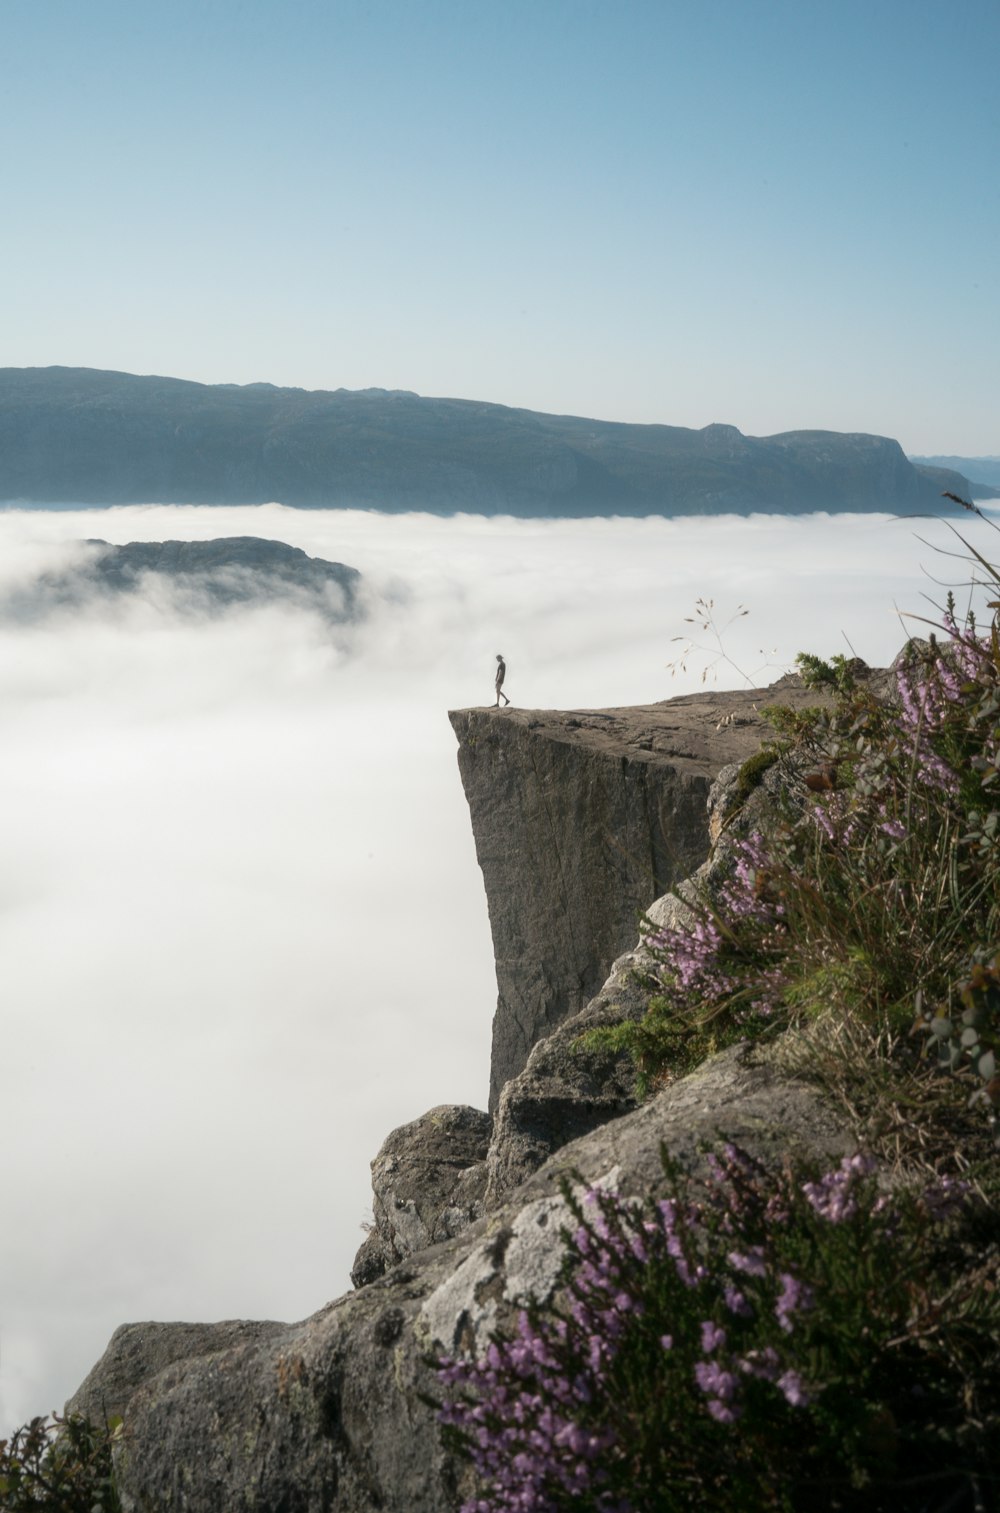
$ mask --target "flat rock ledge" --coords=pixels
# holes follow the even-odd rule
[[[565,1215],[559,1182],[567,1174],[636,1194],[662,1190],[660,1144],[690,1170],[700,1169],[703,1144],[721,1137],[735,1140],[768,1165],[798,1154],[833,1162],[854,1147],[841,1117],[815,1090],[748,1045],[728,1049],[645,1105],[566,1144],[495,1210],[455,1237],[406,1258],[381,1279],[342,1297],[299,1324],[188,1326],[133,1324],[120,1330],[69,1406],[94,1416],[121,1411],[126,1433],[116,1459],[124,1513],[439,1513],[452,1513],[464,1494],[463,1469],[442,1451],[432,1408],[421,1397],[436,1387],[427,1354],[484,1347],[491,1330],[511,1324],[524,1294],[546,1297],[554,1289],[562,1247],[556,1239]]]

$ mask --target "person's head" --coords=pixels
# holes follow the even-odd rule
[[[496,659],[498,663],[503,661],[503,657],[502,654],[496,654]]]

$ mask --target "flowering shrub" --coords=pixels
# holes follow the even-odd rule
[[[473,1462],[481,1490],[463,1504],[463,1513],[545,1513],[572,1507],[597,1513],[671,1513],[675,1510],[912,1509],[983,1507],[1000,1489],[1000,1468],[989,1461],[1000,1428],[995,1393],[1000,1381],[998,1354],[981,1348],[1000,1321],[997,1261],[954,1275],[959,1219],[969,1196],[962,1184],[947,1181],[890,1200],[879,1196],[868,1158],[855,1156],[828,1173],[772,1176],[731,1144],[712,1157],[707,1181],[697,1187],[664,1159],[668,1197],[640,1203],[600,1190],[578,1200],[565,1188],[576,1221],[567,1243],[562,1300],[548,1312],[529,1306],[512,1338],[496,1337],[481,1360],[444,1359],[437,1370],[447,1398],[439,1412],[446,1440]]]
[[[758,834],[735,844],[730,872],[718,888],[715,900],[694,905],[685,924],[647,931],[643,940],[655,963],[654,991],[644,1020],[597,1028],[583,1036],[583,1044],[630,1050],[637,1064],[640,1092],[645,1093],[664,1067],[682,1070],[736,1034],[752,1033],[781,1007],[788,974],[788,926],[786,901],[774,885],[773,850]]]
[[[896,667],[897,701],[877,701],[846,659],[799,658],[805,681],[835,694],[833,706],[805,711],[769,710],[779,736],[769,755],[806,773],[803,808],[796,815],[730,846],[729,872],[693,907],[687,924],[647,934],[657,985],[645,1020],[591,1032],[588,1040],[633,1052],[644,1088],[666,1070],[679,1070],[725,1040],[764,1032],[800,1014],[833,1007],[871,1025],[888,1024],[897,1031],[912,1023],[914,997],[946,1064],[978,1068],[993,1097],[1000,1099],[993,1053],[999,1026],[996,990],[956,1009],[954,1000],[969,994],[969,957],[980,976],[1000,937],[1000,719],[1000,634],[980,635],[972,618],[959,625],[950,597],[936,635],[912,646]]]
[[[0,1507],[7,1513],[89,1513],[119,1513],[120,1505],[112,1473],[111,1446],[122,1426],[117,1418],[101,1429],[77,1414],[63,1418],[55,1414],[50,1421],[40,1416],[14,1431],[9,1440],[0,1440]]]
[[[443,1433],[471,1461],[481,1485],[463,1513],[556,1513],[571,1506],[597,1513],[851,1509],[871,1513],[975,1513],[1000,1504],[1000,1350],[1000,1243],[996,1207],[974,1205],[966,1181],[939,1176],[922,1189],[880,1195],[870,1159],[855,1155],[832,1171],[769,1174],[730,1145],[714,1158],[707,1181],[695,1186],[664,1158],[668,1197],[640,1203],[600,1191],[573,1199],[562,1294],[550,1311],[528,1306],[513,1337],[496,1337],[482,1359],[441,1361]],[[677,926],[648,933],[654,990],[644,1019],[591,1031],[583,1041],[632,1052],[642,1086],[686,1067],[726,1040],[770,1031],[806,1015],[858,1029],[844,1054],[874,1055],[875,1034],[888,1028],[899,1056],[898,1032],[913,1023],[942,1066],[977,1078],[975,1100],[1000,1105],[1000,595],[988,635],[957,617],[951,597],[928,641],[913,642],[897,666],[896,699],[877,699],[853,661],[800,657],[803,679],[833,696],[825,708],[769,711],[777,735],[737,793],[744,797],[771,767],[795,779],[803,801],[762,833],[728,841],[708,887]],[[954,1099],[928,1099],[923,1076],[913,1100],[921,1162],[967,1171]]]

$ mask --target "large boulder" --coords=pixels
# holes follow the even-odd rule
[[[561,1181],[568,1172],[636,1195],[661,1188],[660,1142],[688,1169],[700,1168],[703,1143],[724,1134],[772,1166],[795,1154],[833,1162],[853,1146],[842,1118],[816,1090],[754,1048],[742,1045],[717,1056],[643,1106],[565,1145],[494,1212],[451,1239],[405,1259],[381,1279],[328,1305],[308,1320],[236,1338],[226,1348],[176,1357],[165,1368],[150,1326],[132,1326],[130,1396],[121,1402],[120,1341],[89,1375],[85,1406],[112,1400],[124,1408],[125,1435],[116,1460],[124,1513],[394,1513],[452,1513],[463,1495],[462,1469],[442,1450],[433,1409],[422,1396],[436,1387],[427,1354],[484,1346],[490,1330],[511,1324],[520,1299],[528,1292],[543,1297],[554,1288],[560,1255]]]
[[[490,1114],[465,1106],[440,1106],[390,1134],[371,1163],[374,1225],[358,1252],[350,1275],[356,1287],[369,1283],[410,1254],[455,1235],[480,1216],[486,1181],[485,1160],[492,1130]]]
[[[233,1320],[214,1323],[148,1322],[123,1325],[116,1329],[101,1359],[88,1375],[67,1405],[67,1411],[83,1414],[98,1425],[122,1414],[141,1383],[176,1363],[226,1353],[234,1348],[270,1339],[285,1332],[287,1326],[278,1322]]]

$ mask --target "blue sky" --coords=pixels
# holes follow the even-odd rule
[[[0,364],[77,364],[235,383],[262,380],[311,388],[387,386],[616,419],[699,426],[722,420],[753,434],[812,427],[888,433],[913,452],[1000,453],[997,395],[1000,360],[1000,107],[995,76],[1000,27],[997,0],[794,0],[532,0],[370,0],[170,0],[5,0],[0,10],[4,297]]]

